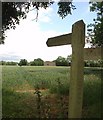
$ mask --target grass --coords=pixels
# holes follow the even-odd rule
[[[3,110],[3,118],[36,118],[40,117],[45,118],[62,118],[67,117],[69,94],[69,84],[70,72],[70,68],[66,67],[29,67],[5,66],[3,66],[2,73],[2,79],[3,77],[2,84],[2,94],[3,104],[2,102]],[[85,68],[84,71],[84,89],[83,110],[82,114],[83,118],[100,118],[101,116],[101,76],[100,72],[101,72],[100,68]],[[37,101],[38,97],[35,93],[37,86],[40,93],[41,94],[40,101],[41,99],[40,108],[38,112],[37,105]]]

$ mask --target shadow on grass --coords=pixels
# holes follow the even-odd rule
[[[35,117],[35,112],[36,114],[35,110],[36,110],[35,108],[35,104],[33,96],[32,96],[28,93],[17,93],[14,91],[6,89],[3,89],[2,92],[2,117],[5,118],[28,118]]]
[[[85,110],[83,114],[83,117],[90,118],[94,118],[92,117],[96,118],[100,118],[102,113],[101,114],[102,110],[101,112],[101,106],[103,102],[102,99],[102,94],[103,90],[101,88],[101,82],[99,81],[91,81],[87,80],[89,81],[85,81],[84,87],[83,102],[83,109]]]

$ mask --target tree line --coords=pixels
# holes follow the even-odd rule
[[[36,58],[38,59],[34,59],[34,60],[29,62],[25,59],[22,59],[18,62],[13,62],[11,61],[12,62],[0,61],[0,65],[13,65],[26,66],[44,66],[44,62],[46,62],[40,58]],[[60,55],[57,59],[52,61],[53,62],[55,62],[56,66],[68,66],[70,63],[69,57],[65,58],[61,56]]]
[[[14,65],[23,66],[44,66],[44,62],[46,62],[40,58],[36,58],[38,59],[34,59],[34,60],[29,62],[25,59],[22,59],[18,62],[12,62],[14,61],[8,62],[4,61],[0,61],[0,65],[7,65],[16,66]],[[72,55],[68,55],[67,58],[65,58],[61,56],[60,56],[56,58],[58,59],[51,61],[56,63],[54,64],[57,66],[71,66],[72,60]],[[101,59],[97,60],[84,60],[84,66],[87,67],[103,67],[103,60],[99,60]]]

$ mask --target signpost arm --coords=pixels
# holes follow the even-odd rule
[[[84,80],[83,76],[84,72],[83,73],[84,69],[84,52],[85,36],[85,25],[83,21],[81,21],[83,20],[79,21],[74,24],[73,23],[72,30],[72,63],[71,67],[70,82],[69,104],[69,108],[68,117],[71,118],[81,118],[82,114],[82,108],[83,92],[83,78]]]
[[[64,45],[71,44],[71,39],[72,33],[70,33],[68,34],[62,35],[54,37],[48,39],[46,43],[48,47],[57,46]]]

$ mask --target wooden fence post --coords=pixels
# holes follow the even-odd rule
[[[85,37],[85,25],[83,21],[81,21],[83,20],[79,21],[74,24],[73,23],[72,30],[72,41],[71,39],[72,45],[72,63],[71,67],[70,82],[69,100],[69,108],[68,117],[71,118],[81,118],[82,116],[82,109],[83,93],[83,84],[84,76],[83,78],[84,70],[84,53]]]

